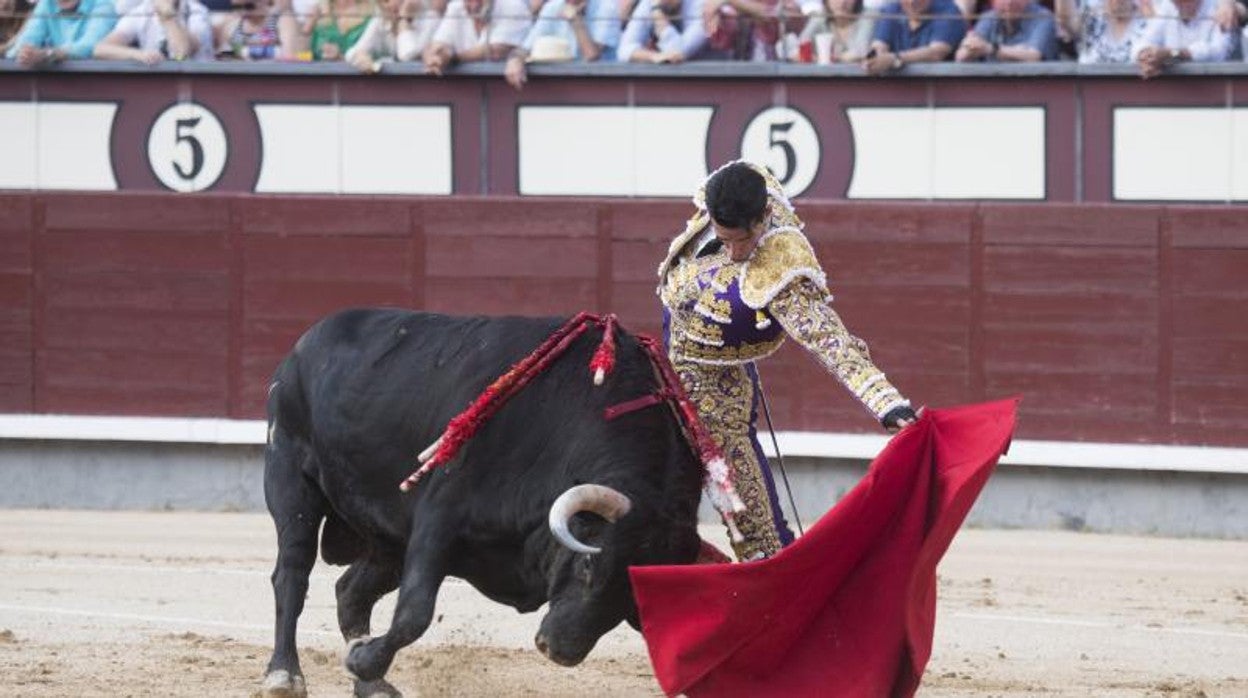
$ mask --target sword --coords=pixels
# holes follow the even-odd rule
[[[780,451],[763,385],[760,371],[756,362],[753,362],[760,400],[767,423],[773,446],[775,450],[783,481],[797,527],[800,535],[804,535],[804,531],[794,499],[784,463],[783,455]]]

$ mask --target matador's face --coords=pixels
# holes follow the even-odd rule
[[[749,258],[767,227],[767,222],[771,216],[771,204],[767,203],[759,220],[747,227],[731,228],[720,224],[711,215],[710,223],[716,237],[724,246],[733,262],[743,262]]]
[[[711,224],[717,238],[727,250],[732,261],[737,262],[742,262],[748,259],[756,246],[763,230],[762,221],[748,228],[728,228],[720,225],[712,219]]]

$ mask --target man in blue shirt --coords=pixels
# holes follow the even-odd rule
[[[870,54],[863,62],[864,70],[873,75],[881,75],[898,69],[909,63],[942,61],[947,59],[962,40],[966,30],[965,22],[960,10],[953,0],[900,0],[887,3],[880,9],[880,18],[875,25]]]
[[[39,0],[27,23],[6,54],[6,58],[15,59],[24,67],[36,67],[65,60],[90,58],[95,44],[111,31],[118,18],[111,0]]]
[[[974,61],[1031,62],[1057,59],[1056,26],[1053,14],[1033,0],[993,0],[993,9],[983,14],[973,28],[966,36],[956,54],[956,60],[962,62]]]

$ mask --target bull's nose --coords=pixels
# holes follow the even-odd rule
[[[547,639],[542,633],[538,633],[535,638],[535,644],[537,649],[545,656],[549,657],[549,647]]]

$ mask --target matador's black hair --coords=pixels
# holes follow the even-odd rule
[[[733,163],[715,173],[706,183],[706,205],[712,219],[722,227],[736,229],[748,228],[762,219],[768,199],[765,180],[762,175],[745,163]]]

